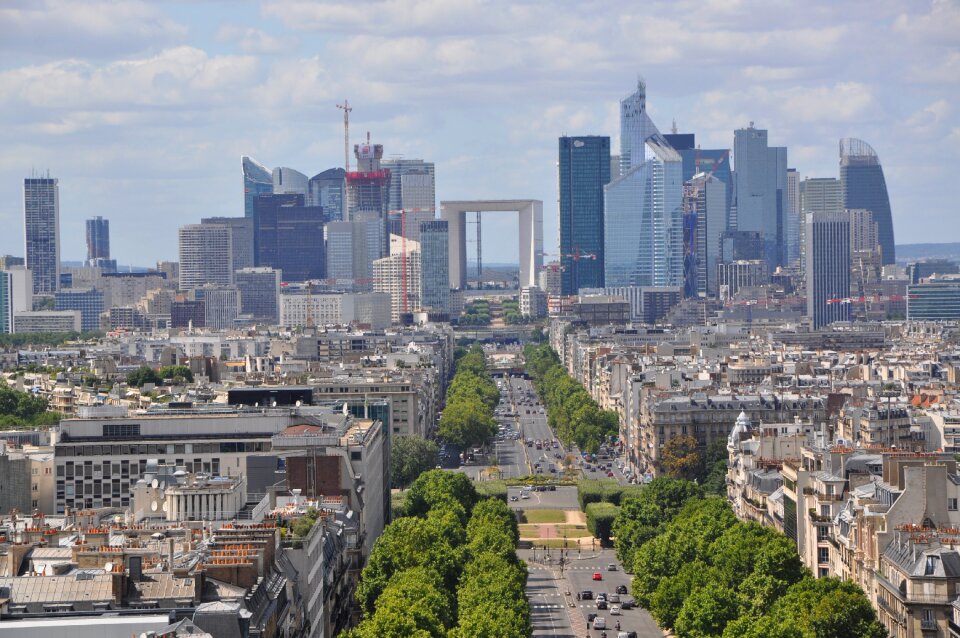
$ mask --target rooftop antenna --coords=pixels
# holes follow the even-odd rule
[[[676,135],[678,133],[678,129],[675,117],[672,121],[672,126],[671,130],[672,134]]]
[[[350,104],[346,98],[342,104],[337,104],[336,107],[344,111],[344,132],[345,168],[346,172],[350,172],[349,145],[349,113],[354,109],[348,105]]]

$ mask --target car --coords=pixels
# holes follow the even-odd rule
[[[606,610],[607,608],[607,601],[601,599],[596,601],[596,608],[599,610]]]
[[[636,601],[631,598],[627,598],[622,601],[620,605],[622,610],[628,610],[637,607]]]
[[[587,623],[589,624],[593,622],[593,621],[597,616],[597,614],[593,612],[589,612],[587,615]]]
[[[604,592],[599,592],[595,595],[597,600],[602,600],[606,601],[607,599],[607,594]]]
[[[597,581],[602,581],[603,577],[601,572],[594,572],[592,576],[592,580]]]
[[[593,629],[606,629],[606,623],[604,618],[599,616],[593,619]]]
[[[525,493],[521,493],[520,498],[523,499],[528,499],[530,498],[528,494],[524,492]]]
[[[518,501],[518,497],[515,495],[511,495],[510,497],[510,501],[513,502],[514,502]]]
[[[618,605],[614,604],[613,606],[612,604],[609,611],[612,616],[617,616],[621,615],[621,609]]]
[[[628,589],[626,585],[618,585],[616,588],[616,593],[619,594],[626,594],[628,593]]]
[[[617,565],[614,563],[610,563],[607,567],[607,571],[617,571],[618,569]]]
[[[550,484],[548,487],[549,491],[556,491],[556,485],[554,484]]]
[[[614,473],[611,471],[606,471],[608,472],[606,474],[608,478],[610,478],[614,477]]]
[[[620,595],[618,594],[610,594],[607,599],[609,603],[615,603],[619,604],[620,602]]]
[[[589,600],[593,599],[593,594],[592,590],[584,590],[580,592],[580,598],[583,600]]]
[[[637,632],[633,631],[622,631],[618,633],[617,638],[637,638]]]

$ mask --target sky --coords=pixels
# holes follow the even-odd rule
[[[177,227],[211,216],[244,214],[239,156],[248,154],[267,166],[289,166],[309,175],[343,164],[343,117],[336,103],[351,102],[351,144],[369,133],[388,155],[435,161],[438,199],[543,199],[546,251],[556,251],[557,138],[561,135],[609,134],[618,149],[618,100],[634,91],[639,74],[646,79],[648,110],[662,131],[694,132],[702,148],[732,148],[733,130],[750,124],[769,130],[770,145],[788,146],[789,162],[802,176],[837,177],[839,138],[865,139],[880,154],[890,195],[897,243],[960,241],[960,224],[952,175],[960,161],[960,0],[859,0],[574,0],[570,1],[432,0],[191,0],[156,2],[125,0],[4,0],[0,5],[0,229],[0,253],[23,255],[22,179],[36,172],[59,178],[62,260],[85,259],[84,220],[98,214],[110,219],[112,256],[124,264],[146,265],[177,257]],[[509,262],[517,260],[517,229],[508,214],[484,216],[484,262]]]

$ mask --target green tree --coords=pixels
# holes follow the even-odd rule
[[[452,497],[469,515],[477,502],[478,496],[472,482],[465,474],[435,470],[431,470],[420,475],[412,484],[407,494],[407,511],[412,516],[424,516],[432,509]]]
[[[180,383],[187,382],[192,383],[194,379],[193,373],[189,367],[185,365],[173,365],[159,368],[158,375],[162,380],[170,379],[175,383]]]
[[[391,453],[391,483],[394,488],[405,488],[424,472],[434,468],[437,464],[439,448],[436,443],[414,435],[393,438]]]
[[[489,408],[478,399],[469,399],[447,404],[444,410],[438,426],[437,435],[441,438],[460,447],[466,447],[485,444],[496,434],[497,428],[496,422],[489,413]]]
[[[708,445],[705,457],[704,472],[700,482],[707,493],[726,497],[726,482],[728,455],[725,440],[717,440]]]
[[[161,384],[163,379],[158,373],[148,366],[142,366],[127,375],[127,382],[130,386],[141,387],[148,383]]]
[[[659,626],[672,628],[688,596],[705,585],[719,582],[718,576],[713,569],[703,561],[697,560],[682,566],[675,575],[663,578],[650,598],[649,611]]]
[[[691,480],[700,476],[702,472],[703,458],[698,449],[697,442],[694,437],[686,435],[672,437],[664,445],[661,454],[661,465],[666,473],[673,478]]]
[[[722,636],[727,623],[737,619],[740,614],[742,604],[736,593],[728,587],[715,583],[709,583],[695,591],[687,597],[676,619],[674,628],[678,638],[713,638]]]
[[[356,628],[357,638],[379,638],[383,636],[420,636],[434,638],[445,638],[447,629],[454,621],[448,597],[442,593],[443,582],[434,570],[423,567],[415,567],[401,571],[392,578],[377,601],[375,613]]]

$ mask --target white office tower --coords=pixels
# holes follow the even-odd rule
[[[202,292],[204,303],[205,327],[212,330],[228,330],[234,328],[240,309],[240,294],[235,286],[219,286],[209,285],[204,287],[197,293]]]
[[[179,281],[181,290],[195,289],[206,284],[229,285],[233,282],[233,254],[231,229],[227,226],[208,224],[194,224],[184,226],[179,229]]]

